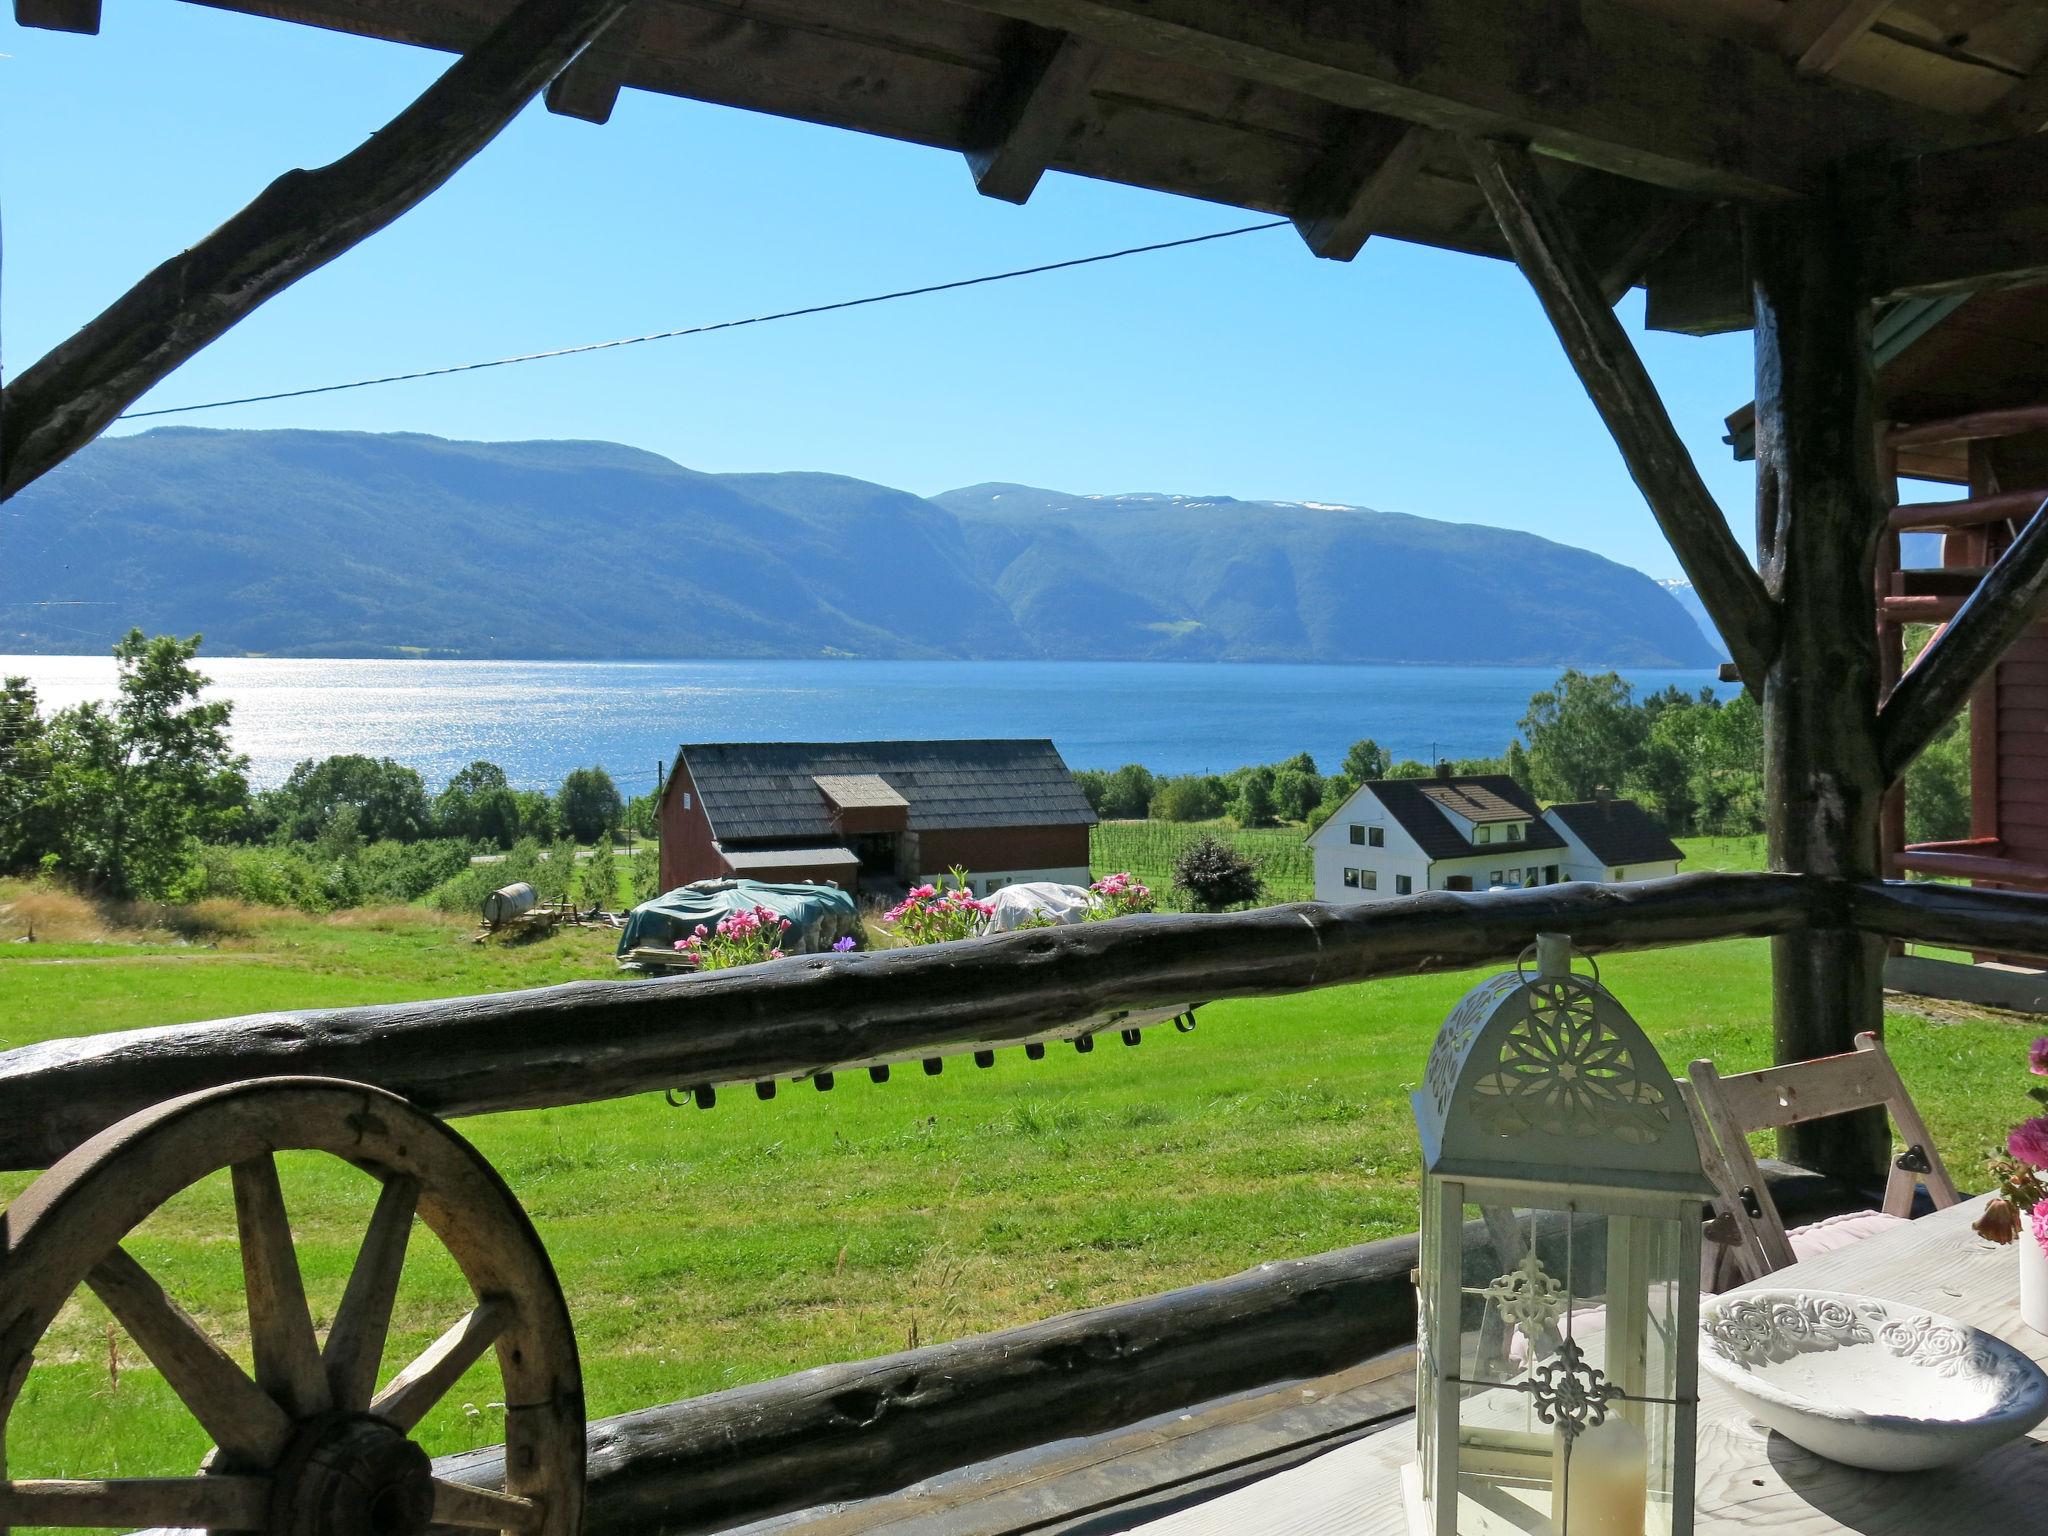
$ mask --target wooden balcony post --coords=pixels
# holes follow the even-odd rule
[[[1874,430],[1870,307],[1858,231],[1843,210],[1824,197],[1797,209],[1755,213],[1748,218],[1757,394],[1758,541],[1761,573],[1779,608],[1779,647],[1762,681],[1769,864],[1774,869],[1866,881],[1882,874],[1880,830],[1887,787],[1876,731],[1880,665],[1872,571],[1887,512],[1880,490]],[[1857,1032],[1882,1030],[1882,944],[1867,932],[1817,928],[1774,938],[1774,1054],[1780,1063],[1848,1051]],[[1781,1132],[1781,1154],[1853,1182],[1881,1177],[1889,1149],[1881,1115],[1842,1117]]]

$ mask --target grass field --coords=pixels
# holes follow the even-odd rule
[[[847,1080],[830,1095],[788,1088],[772,1103],[727,1093],[714,1111],[672,1110],[659,1096],[459,1122],[525,1201],[570,1295],[593,1416],[1216,1277],[1256,1263],[1413,1229],[1416,1145],[1406,1102],[1438,1022],[1473,977],[1401,980],[1203,1008],[1198,1032],[1032,1062],[1003,1051],[994,1070]],[[575,932],[521,948],[471,945],[464,927],[408,911],[330,919],[217,913],[212,936],[124,933],[0,947],[0,1032],[8,1043],[274,1008],[466,993],[612,973],[604,935]],[[89,1298],[73,1302],[39,1356],[8,1434],[15,1475],[132,1475],[190,1470],[204,1436],[168,1404],[156,1376]],[[1607,960],[1602,973],[1675,1063],[1708,1054],[1736,1070],[1768,1059],[1766,945],[1732,942]],[[1890,1043],[1960,1178],[1972,1180],[1981,1146],[2020,1108],[2027,1026],[2011,1019],[1893,1015]],[[224,1180],[179,1199],[142,1229],[133,1251],[233,1349],[243,1348],[239,1274]],[[330,1316],[369,1208],[369,1182],[350,1169],[290,1158],[284,1176],[318,1319]],[[416,1243],[389,1363],[407,1358],[464,1309],[451,1268]],[[436,1452],[501,1438],[494,1378],[480,1373],[457,1388],[424,1429]],[[0,888],[0,942],[21,933],[20,891]],[[1739,864],[1744,846],[1696,850],[1698,866]],[[67,932],[45,896],[41,933]],[[0,1200],[29,1177],[0,1175]]]

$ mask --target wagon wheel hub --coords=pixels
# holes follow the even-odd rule
[[[304,1422],[274,1473],[271,1530],[278,1536],[423,1536],[433,1515],[434,1493],[431,1463],[425,1452],[394,1425],[369,1414],[328,1413]]]

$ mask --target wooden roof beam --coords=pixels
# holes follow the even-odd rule
[[[1891,0],[1789,0],[1779,21],[1777,34],[1780,47],[1802,75],[1824,75],[1833,69],[1861,37],[1869,31]]]
[[[2005,653],[2048,608],[2048,500],[2043,503],[1975,589],[1892,690],[1879,712],[1881,758],[1886,774],[1896,779],[1962,708]]]
[[[1346,261],[1354,258],[1419,170],[1432,143],[1439,137],[1431,130],[1377,115],[1357,114],[1311,172],[1300,194],[1294,223],[1308,247],[1318,257]]]
[[[15,0],[14,13],[16,23],[21,26],[82,34],[95,35],[101,30],[102,0]]]
[[[1501,230],[1672,548],[1727,644],[1741,676],[1754,688],[1765,677],[1778,645],[1776,608],[1756,570],[1742,552],[1674,427],[1646,371],[1528,148],[1496,141],[1472,140],[1465,145],[1473,172]]]
[[[635,51],[645,13],[637,9],[622,16],[595,39],[545,88],[544,103],[550,112],[599,125],[607,123],[615,107]]]
[[[1983,127],[1874,94],[1802,77],[1776,52],[1672,23],[1620,0],[1350,0],[1344,5],[1246,5],[1237,0],[960,0],[976,9],[1091,38],[1117,50],[1149,54],[1372,113],[1395,117],[1463,135],[1525,139],[1546,154],[1695,194],[1750,200],[1796,199],[1816,191],[1827,168],[1851,153],[1969,144],[1987,135]]]
[[[319,170],[289,170],[205,239],[156,268],[72,337],[60,343],[0,391],[0,499],[10,496],[84,446],[140,395],[275,294],[339,256],[419,203],[480,151],[556,74],[625,9],[630,0],[523,0],[512,12],[397,117],[353,151]]]
[[[1092,83],[1109,50],[1072,33],[1043,33],[1034,46],[1021,50],[1023,60],[999,86],[986,114],[984,133],[987,148],[967,151],[966,158],[980,193],[1020,205],[1026,202],[1086,108]]]

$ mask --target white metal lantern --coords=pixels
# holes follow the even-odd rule
[[[1663,1063],[1635,1021],[1597,980],[1572,972],[1568,937],[1538,935],[1534,976],[1520,967],[1474,987],[1444,1021],[1414,1103],[1423,1157],[1417,1406],[1418,1456],[1409,1471],[1409,1507],[1415,1536],[1688,1536],[1692,1528],[1701,1208],[1709,1193],[1688,1114]]]

